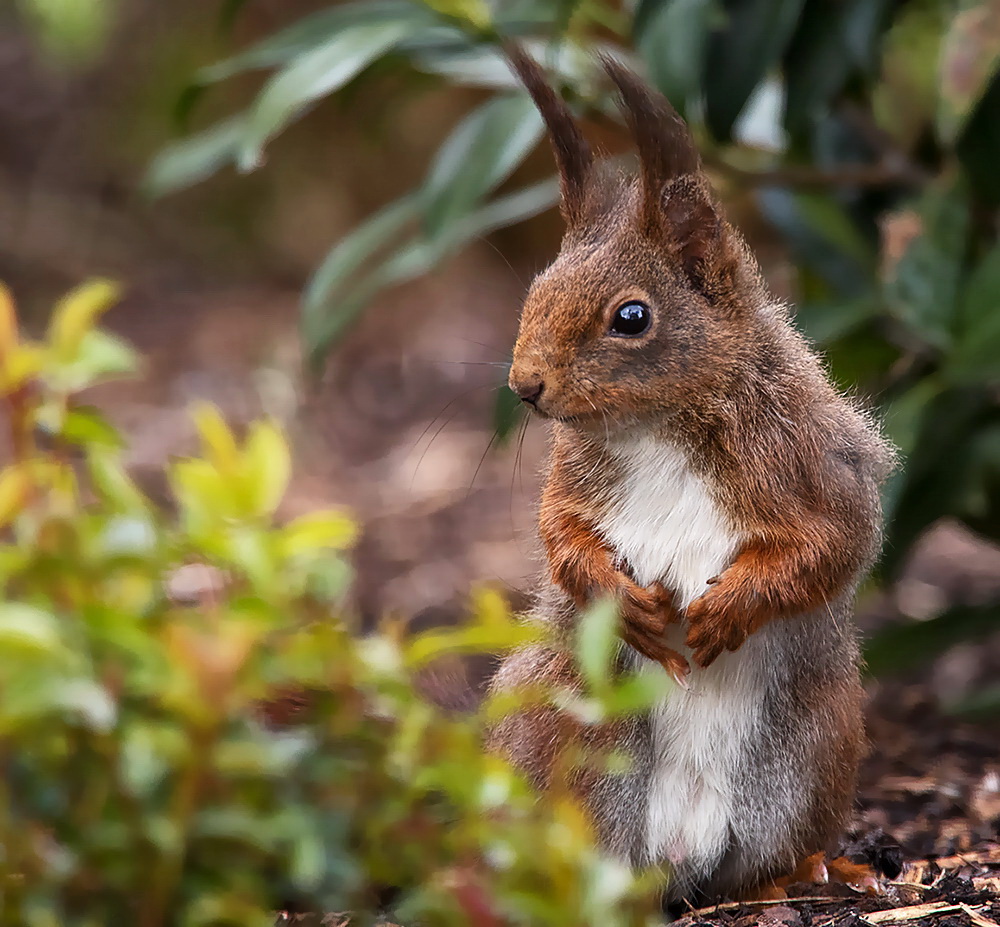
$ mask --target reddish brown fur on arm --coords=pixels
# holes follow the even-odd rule
[[[711,588],[689,606],[686,613],[689,629],[686,643],[693,649],[695,662],[706,667],[725,650],[736,651],[749,636],[769,621],[810,612],[823,607],[844,589],[865,560],[865,551],[859,548],[859,538],[850,536],[849,524],[819,517],[803,518],[797,524],[777,531],[773,529],[745,544],[732,563],[714,582]]]

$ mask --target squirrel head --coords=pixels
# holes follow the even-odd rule
[[[613,176],[596,165],[586,140],[564,102],[549,85],[538,65],[519,48],[508,48],[509,60],[543,115],[557,161],[561,183],[561,209],[567,227],[559,257],[533,281],[525,302],[509,380],[511,389],[542,415],[586,429],[607,429],[661,416],[726,389],[735,358],[746,351],[747,331],[767,299],[756,264],[738,233],[729,225],[716,204],[688,128],[667,100],[612,58],[602,57],[603,67],[618,89],[621,105],[638,150],[639,176],[631,180]]]

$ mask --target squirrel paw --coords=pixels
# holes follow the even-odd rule
[[[673,596],[659,581],[646,588],[640,586],[622,574],[618,592],[619,608],[622,620],[622,637],[627,643],[644,656],[661,664],[667,673],[682,687],[687,687],[686,678],[691,669],[688,662],[681,654],[665,645],[662,637],[668,625],[678,620],[679,616],[673,604]]]
[[[736,651],[744,642],[751,632],[746,620],[744,610],[734,608],[731,600],[716,593],[719,587],[715,586],[690,604],[686,612],[689,629],[686,639],[686,645],[692,649],[695,662],[702,668],[707,667],[725,651]]]

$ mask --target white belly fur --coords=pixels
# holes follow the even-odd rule
[[[738,838],[742,829],[733,805],[738,777],[747,775],[747,757],[760,724],[761,681],[750,652],[758,649],[749,643],[737,654],[725,654],[706,670],[692,668],[689,691],[676,690],[651,713],[653,768],[649,792],[646,845],[649,863],[672,862],[687,870],[708,873],[719,863],[732,830]],[[659,579],[679,594],[679,605],[686,606],[708,588],[706,581],[730,564],[740,541],[739,533],[713,499],[703,479],[692,470],[683,451],[669,444],[645,437],[620,444],[616,450],[627,473],[600,531],[628,563],[636,579],[644,585]],[[684,629],[676,629],[676,644],[680,648]]]

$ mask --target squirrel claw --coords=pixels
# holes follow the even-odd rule
[[[661,664],[674,683],[683,690],[690,691],[690,685],[688,678],[690,672],[690,668],[686,661],[683,661],[684,667],[680,668],[671,661],[663,661]]]

